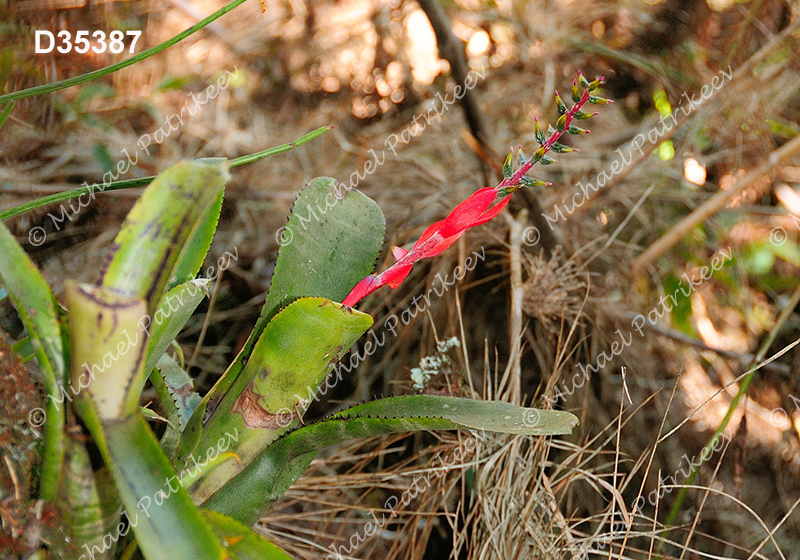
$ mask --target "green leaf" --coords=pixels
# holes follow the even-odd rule
[[[146,313],[145,301],[141,298],[121,295],[107,288],[67,281],[65,292],[69,311],[69,325],[72,336],[72,372],[71,387],[79,392],[79,400],[89,394],[98,419],[111,420],[127,416],[137,411],[140,392],[146,377],[144,370],[145,332],[140,325],[141,319]],[[87,423],[95,423],[94,412],[84,407],[80,412]]]
[[[211,225],[207,215],[219,203],[220,195],[229,176],[226,163],[210,163],[195,161],[175,164],[157,176],[131,210],[115,240],[97,284],[122,294],[143,298],[147,303],[147,308],[152,315],[178,264],[184,270],[193,268],[202,251],[202,247]],[[186,255],[183,250],[189,239],[196,243],[197,254]]]
[[[572,153],[570,152],[576,151],[575,148],[564,145],[556,142],[551,147],[552,150],[557,153]]]
[[[334,178],[314,178],[300,193],[282,236],[284,242],[279,252],[269,293],[257,323],[239,354],[214,387],[207,394],[191,420],[186,437],[198,437],[205,417],[211,413],[239,375],[266,325],[279,310],[300,297],[322,297],[337,302],[342,301],[357,282],[371,273],[382,246],[385,230],[385,221],[382,213],[375,202],[357,190],[344,191]]]
[[[161,92],[182,88],[191,82],[195,78],[192,76],[177,76],[165,75],[158,85],[156,89]]]
[[[111,86],[106,83],[100,82],[88,84],[82,87],[75,99],[74,104],[78,111],[85,111],[85,106],[87,103],[95,98],[101,98],[108,99],[116,96],[116,92]]]
[[[544,181],[525,176],[520,179],[520,183],[523,187],[528,188],[543,186],[547,186],[551,184],[551,183]]]
[[[65,412],[56,401],[64,402],[61,392],[67,378],[66,366],[67,360],[65,349],[68,345],[68,336],[59,305],[45,281],[34,264],[6,227],[0,222],[0,278],[30,337],[43,376],[48,399],[44,432],[43,462],[41,467],[40,496],[47,501],[55,501],[64,453],[64,426]]]
[[[321,177],[312,180],[303,191],[293,207],[291,216],[283,233],[286,241],[280,250],[268,296],[261,314],[262,318],[271,318],[281,309],[299,297],[323,297],[335,302],[343,300],[357,282],[372,272],[383,243],[385,231],[385,221],[382,213],[374,201],[357,191],[347,192],[341,201],[336,198],[346,191],[333,178]]]
[[[90,456],[83,441],[84,436],[71,434],[68,438],[64,466],[65,475],[60,494],[59,506],[64,515],[63,524],[69,528],[75,546],[80,547],[85,543],[87,551],[92,551],[96,560],[116,557],[117,543],[110,539],[105,535],[114,534],[119,522],[121,510],[120,500],[108,469],[102,468],[96,471],[92,466]],[[64,550],[60,551],[65,557],[72,556],[63,545]],[[54,545],[60,547],[63,543],[56,539]],[[102,543],[106,536],[106,546]]]
[[[300,475],[316,453],[322,448],[352,439],[392,433],[421,430],[483,429],[496,432],[525,435],[550,435],[569,434],[578,421],[574,415],[564,412],[523,408],[506,403],[424,395],[416,395],[383,399],[348,409],[320,423],[299,428],[272,444],[235,477],[206,502],[204,506],[232,517],[248,525],[255,523],[275,499],[279,498]]]
[[[147,560],[221,560],[225,555],[216,537],[183,487],[142,416],[138,412],[124,419],[102,423],[107,447],[106,460],[110,465],[127,515],[135,532],[139,546]]]
[[[142,318],[139,325],[150,332],[147,344],[145,364],[139,385],[131,390],[140,393],[148,376],[164,407],[167,418],[170,423],[161,439],[162,446],[170,458],[174,458],[179,443],[180,435],[190,416],[201,400],[199,396],[193,392],[191,380],[181,367],[164,354],[204,297],[208,295],[208,280],[201,279],[188,281],[173,288],[165,294],[152,317],[148,315]],[[168,363],[157,369],[153,369],[166,359]]]
[[[43,351],[43,358],[48,363],[59,382],[64,382],[66,375],[62,326],[62,318],[58,303],[47,284],[32,261],[5,226],[0,223],[0,278],[32,340],[32,344]]]
[[[663,289],[665,294],[673,294],[673,302],[670,317],[672,325],[689,336],[695,337],[697,334],[693,325],[691,297],[684,296],[688,285],[682,283],[681,279],[669,272],[665,277],[663,281]],[[684,293],[679,292],[682,286]]]
[[[776,120],[766,119],[766,121],[772,134],[787,140],[792,139],[800,133],[800,127],[796,124],[782,119]]]
[[[183,282],[187,282],[195,279],[202,265],[211,245],[218,223],[224,196],[224,190],[221,190],[212,206],[203,214],[193,230],[189,239],[183,247],[168,284],[168,290]],[[219,269],[216,269],[216,274],[219,274]]]
[[[293,559],[278,547],[240,523],[231,518],[216,512],[203,509],[201,512],[207,524],[212,528],[228,557],[232,560],[291,560]]]
[[[170,357],[163,354],[157,365],[157,369],[170,395],[170,401],[175,405],[179,429],[182,432],[192,413],[199,403],[201,398],[194,390],[192,378],[187,374],[185,370]],[[174,419],[169,418],[170,422]]]
[[[180,443],[181,431],[181,425],[180,414],[173,393],[167,386],[164,379],[165,374],[162,370],[168,367],[161,362],[170,362],[174,363],[174,367],[181,368],[170,356],[164,354],[157,365],[157,369],[152,370],[149,378],[160,402],[167,421],[167,425],[165,431],[160,440],[160,444],[170,461],[174,461]]]
[[[103,143],[96,142],[92,148],[92,154],[102,170],[112,170],[115,164],[112,157],[109,152],[108,148]]]
[[[597,96],[591,95],[589,97],[589,103],[592,105],[601,105],[609,103],[611,101],[608,99]]]
[[[372,324],[372,317],[323,298],[301,298],[278,313],[263,331],[246,366],[206,423],[198,443],[193,446],[193,439],[188,438],[181,444],[179,465],[187,464],[194,449],[211,447],[226,434],[239,433],[235,450],[244,466],[264,448],[292,426],[299,424],[299,417],[317,393],[317,389],[337,362]],[[241,469],[236,461],[229,461],[214,469],[209,469],[205,478],[198,487],[190,489],[194,498],[202,502]],[[194,428],[190,423],[187,432]]]
[[[175,287],[165,294],[161,300],[155,313],[142,321],[142,326],[148,330],[149,334],[144,371],[149,374],[164,353],[185,325],[198,306],[208,294],[208,281],[203,279],[187,281]]]
[[[145,420],[166,423],[170,421],[168,419],[160,415],[152,409],[145,407],[140,407],[139,410]]]
[[[537,436],[570,434],[572,430],[578,423],[578,418],[567,412],[526,408],[500,401],[483,401],[461,398],[426,395],[412,395],[386,398],[356,406],[333,415],[332,418],[400,418],[441,418],[449,420],[460,428],[464,428],[510,434]]]

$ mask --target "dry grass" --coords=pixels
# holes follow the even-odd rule
[[[557,323],[564,321],[571,323],[577,319],[585,300],[584,295],[589,287],[586,278],[586,271],[582,270],[576,256],[564,260],[561,254],[563,250],[560,246],[548,260],[541,252],[535,256],[525,255],[528,275],[524,285],[523,311],[535,319],[550,331],[557,332]]]

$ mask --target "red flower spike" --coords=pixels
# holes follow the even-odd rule
[[[383,284],[387,285],[392,289],[396,289],[405,279],[412,269],[414,265],[405,265],[403,266],[395,266],[388,269],[379,277]],[[372,289],[374,290],[381,286],[379,285]]]
[[[343,300],[343,304],[351,307],[359,301],[375,290],[380,286],[373,287],[377,277],[373,274],[366,277],[360,281],[353,289],[347,297]]]
[[[396,246],[392,250],[396,263],[381,273],[368,276],[358,283],[342,303],[350,307],[385,284],[394,289],[400,285],[410,272],[414,264],[420,260],[438,255],[459,239],[466,229],[485,223],[497,216],[505,207],[510,199],[510,195],[503,198],[498,204],[491,206],[497,197],[497,190],[493,188],[485,188],[479,190],[456,207],[444,220],[434,223],[426,229],[410,252]]]
[[[505,178],[498,186],[479,189],[468,198],[455,207],[445,219],[434,223],[426,229],[410,251],[397,247],[392,247],[392,254],[396,262],[386,270],[378,274],[372,274],[361,280],[344,300],[343,305],[352,306],[377,289],[386,285],[393,289],[397,288],[409,274],[414,264],[420,260],[438,255],[460,238],[467,229],[481,225],[496,217],[507,206],[512,192],[527,185],[536,184],[534,179],[524,177],[526,173],[538,161],[545,163],[544,155],[554,147],[564,133],[580,130],[570,124],[580,111],[581,107],[594,97],[589,95],[602,81],[602,77],[590,83],[578,72],[580,85],[585,89],[577,100],[577,83],[573,82],[572,98],[575,102],[574,106],[567,110],[563,102],[559,103],[559,111],[562,115],[563,125],[559,130],[554,130],[546,141],[542,141],[544,136],[537,130],[537,139],[542,145],[531,160],[524,162],[517,171]]]
[[[506,207],[510,200],[510,194],[508,194],[497,204],[488,210],[480,217],[472,223],[469,227],[473,227],[484,224],[499,215],[502,210]]]
[[[403,258],[404,256],[408,254],[408,251],[396,246],[395,246],[393,247],[392,248],[392,252],[396,262]]]
[[[446,238],[456,234],[462,233],[465,229],[474,225],[475,220],[479,219],[486,211],[498,196],[495,188],[487,187],[477,191],[467,199],[458,205],[443,222],[440,231],[441,235]]]

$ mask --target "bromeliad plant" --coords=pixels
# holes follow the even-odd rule
[[[166,170],[150,184],[122,226],[96,284],[67,283],[65,311],[7,228],[0,226],[0,278],[25,325],[30,345],[44,377],[48,399],[39,487],[40,498],[59,504],[72,538],[52,541],[53,552],[68,557],[129,559],[140,553],[149,560],[245,558],[286,559],[288,555],[249,529],[304,471],[321,448],[354,438],[414,430],[482,429],[520,435],[569,434],[578,419],[566,412],[528,409],[504,403],[425,395],[391,397],[353,407],[312,425],[302,425],[302,410],[345,353],[372,326],[373,318],[351,307],[384,284],[396,289],[417,261],[440,254],[469,228],[485,223],[503,211],[515,189],[546,184],[524,176],[535,163],[553,163],[546,153],[572,151],[557,141],[563,133],[583,134],[571,121],[593,116],[580,110],[584,104],[606,102],[592,93],[602,81],[587,82],[581,75],[573,88],[574,106],[570,109],[556,96],[560,117],[547,139],[536,123],[536,137],[541,146],[528,161],[519,151],[517,172],[513,172],[510,153],[504,166],[504,179],[497,187],[481,189],[424,232],[410,251],[393,248],[396,264],[379,274],[370,274],[383,244],[385,221],[375,202],[353,189],[322,210],[322,201],[341,194],[335,179],[314,178],[299,195],[287,225],[294,238],[280,250],[265,306],[245,346],[214,387],[200,399],[181,361],[167,352],[177,334],[205,296],[207,281],[195,279],[210,246],[219,217],[229,166],[225,160],[185,161]],[[141,394],[148,378],[159,397],[168,425],[159,442],[145,419],[154,413],[140,407]],[[99,452],[103,466],[90,458]]]

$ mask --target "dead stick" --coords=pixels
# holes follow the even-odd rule
[[[453,34],[448,16],[436,0],[417,0],[420,6],[428,18],[435,34],[440,55],[450,63],[453,79],[465,89],[464,95],[460,101],[465,113],[466,119],[471,132],[476,139],[487,148],[490,148],[488,136],[475,95],[472,90],[464,87],[469,70],[463,43]]]
[[[671,339],[679,343],[697,348],[701,350],[712,352],[725,358],[736,360],[741,364],[750,364],[754,359],[754,355],[746,352],[738,352],[714,347],[710,346],[701,340],[696,339],[682,332],[671,329],[646,321],[644,325],[645,328],[657,334]],[[791,367],[787,364],[775,362],[764,365],[764,370],[769,370],[780,374],[787,375],[791,374]],[[637,318],[638,314],[631,312],[626,314],[626,318],[631,319]]]
[[[499,386],[508,398],[508,402],[519,405],[521,404],[521,343],[523,327],[523,310],[524,288],[522,280],[522,253],[521,249],[524,226],[527,220],[527,210],[523,209],[516,219],[507,214],[507,221],[509,225],[509,233],[511,296],[510,331],[510,343],[511,349],[508,363],[501,382]]]

